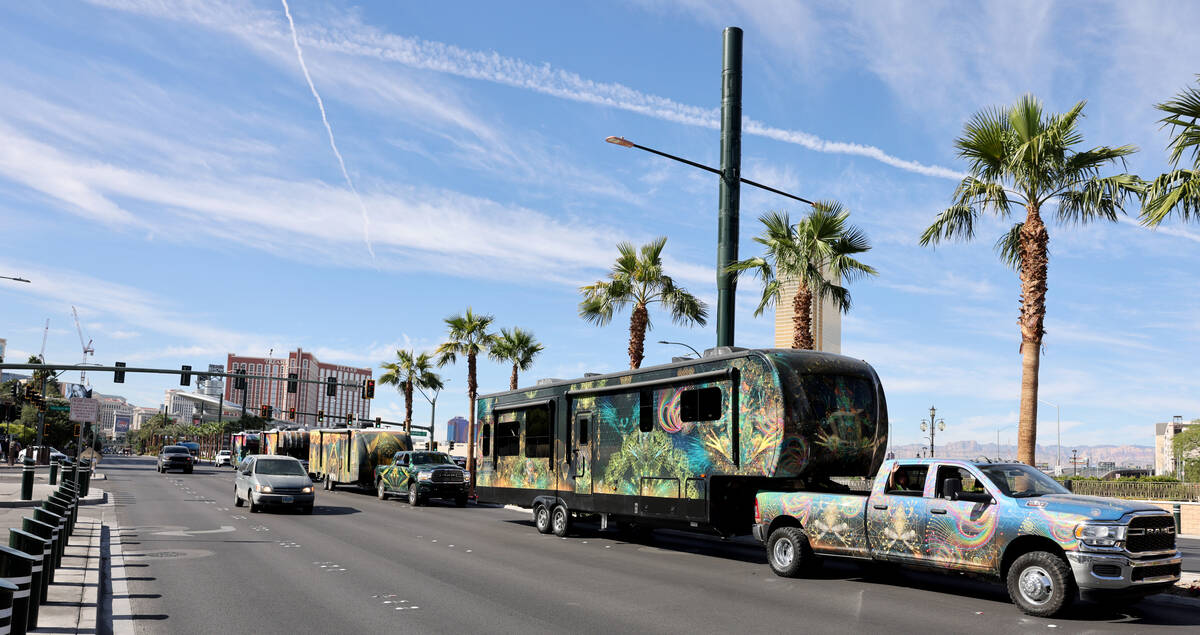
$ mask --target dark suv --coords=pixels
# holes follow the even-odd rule
[[[187,447],[179,445],[164,446],[158,457],[157,464],[157,469],[160,473],[164,473],[171,469],[180,469],[185,473],[189,474],[193,472],[195,460]]]

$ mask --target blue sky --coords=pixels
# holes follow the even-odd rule
[[[620,240],[642,242],[666,234],[670,274],[710,303],[715,302],[716,181],[706,173],[602,142],[613,134],[710,164],[718,164],[721,28],[745,28],[743,174],[809,198],[841,200],[875,244],[866,258],[882,275],[853,286],[854,309],[843,321],[843,352],[872,362],[886,383],[895,442],[914,442],[931,403],[949,424],[941,439],[987,439],[1016,422],[1019,370],[1016,278],[990,250],[1003,224],[988,222],[974,243],[921,249],[916,236],[947,203],[963,165],[953,154],[952,142],[973,112],[1033,92],[1058,112],[1086,98],[1085,145],[1137,144],[1128,170],[1146,176],[1164,170],[1166,136],[1151,105],[1175,94],[1198,73],[1200,6],[1174,3],[820,3],[638,0],[614,3],[290,3],[300,46],[362,207],[343,177],[300,65],[280,2],[98,0],[85,3],[4,3],[0,11],[0,275],[23,275],[34,284],[0,283],[0,329],[13,360],[38,351],[45,319],[51,319],[46,358],[73,363],[80,355],[69,307],[77,306],[98,361],[163,366],[223,364],[226,353],[259,354],[302,346],[325,361],[378,367],[400,347],[431,350],[445,334],[443,319],[468,307],[496,315],[497,325],[529,328],[547,346],[528,379],[618,370],[626,365],[627,314],[598,329],[577,318],[578,286],[602,277]],[[1127,219],[1111,226],[1053,227],[1042,397],[1062,406],[1064,444],[1152,443],[1153,423],[1177,414],[1200,418],[1196,360],[1200,351],[1200,226],[1174,223],[1152,232]],[[646,364],[661,362],[683,350],[652,343],[662,338],[710,347],[716,328],[680,328],[655,313]],[[737,344],[770,346],[772,319],[752,317],[759,289],[749,280],[738,291]],[[751,255],[760,212],[777,208],[804,211],[761,191],[743,190],[741,254]],[[170,381],[132,377],[121,387],[93,374],[94,387],[155,406]],[[451,381],[438,405],[439,423],[466,411],[465,364],[443,369]],[[508,369],[484,361],[479,378],[484,393],[506,388]],[[385,388],[373,408],[387,418],[402,417],[402,399]],[[1043,406],[1039,441],[1053,443],[1054,409]],[[428,421],[429,407],[418,398],[413,418]]]

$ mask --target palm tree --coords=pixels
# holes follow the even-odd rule
[[[677,287],[674,281],[664,273],[662,255],[667,237],[661,237],[637,249],[632,243],[622,242],[617,245],[619,255],[607,279],[579,288],[583,298],[579,306],[579,316],[592,324],[603,326],[610,322],[615,311],[632,304],[633,308],[630,321],[630,340],[628,350],[631,369],[638,369],[644,358],[644,345],[645,333],[652,328],[647,308],[651,303],[660,303],[671,312],[674,323],[686,325],[705,325],[708,311],[704,303],[681,287]]]
[[[378,380],[380,384],[396,386],[401,392],[405,401],[405,430],[411,432],[412,409],[413,392],[414,386],[426,389],[441,389],[443,384],[441,377],[433,372],[433,357],[427,353],[416,354],[410,350],[396,350],[396,361],[382,364],[385,371]]]
[[[754,315],[759,316],[768,308],[781,300],[782,279],[798,281],[797,291],[791,299],[793,308],[793,349],[815,349],[812,328],[814,301],[819,308],[821,301],[831,300],[842,313],[849,312],[852,298],[846,288],[831,281],[848,282],[866,275],[877,275],[875,269],[855,259],[854,255],[864,253],[871,248],[865,232],[847,222],[850,213],[839,202],[815,202],[811,213],[793,226],[787,212],[770,212],[760,217],[764,232],[753,239],[765,247],[765,255],[736,262],[728,268],[732,272],[754,271],[763,283],[762,297]]]
[[[1170,128],[1172,139],[1169,145],[1173,171],[1161,175],[1148,185],[1144,198],[1141,219],[1144,225],[1155,227],[1162,223],[1172,212],[1177,212],[1181,220],[1200,220],[1200,86],[1184,88],[1173,100],[1154,106],[1168,115],[1159,121]],[[1192,156],[1192,169],[1179,169],[1179,163],[1189,148]]]
[[[1139,179],[1127,173],[1100,177],[1100,168],[1119,162],[1124,166],[1124,157],[1137,151],[1136,146],[1100,147],[1079,151],[1073,149],[1083,141],[1076,125],[1086,102],[1080,102],[1064,114],[1045,114],[1038,99],[1026,94],[1010,107],[980,111],[964,126],[964,134],[955,141],[959,156],[969,161],[969,173],[956,188],[952,204],[924,231],[919,242],[925,247],[950,239],[972,240],[976,223],[987,211],[1005,220],[1016,206],[1024,208],[1025,216],[998,239],[994,247],[1004,262],[1017,271],[1021,282],[1020,315],[1022,370],[1018,432],[1018,460],[1033,465],[1035,457],[1038,380],[1046,304],[1049,233],[1040,212],[1047,203],[1057,202],[1055,216],[1060,224],[1082,224],[1098,220],[1116,221],[1127,195],[1140,193]]]
[[[458,355],[466,356],[468,365],[468,378],[467,385],[470,404],[468,444],[468,470],[471,475],[470,493],[474,494],[475,472],[476,407],[477,389],[477,357],[482,353],[486,353],[495,342],[496,336],[488,331],[494,319],[491,315],[476,315],[469,306],[464,314],[452,316],[444,320],[448,328],[448,339],[436,349],[438,367],[456,362]]]
[[[511,363],[510,389],[515,391],[518,387],[518,371],[527,371],[532,365],[534,358],[544,350],[544,346],[535,340],[531,332],[516,327],[511,330],[503,328],[489,351],[489,357],[495,361]]]

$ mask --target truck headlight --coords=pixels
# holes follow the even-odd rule
[[[1098,547],[1112,547],[1125,540],[1127,525],[1106,525],[1085,523],[1077,526],[1074,533],[1077,538],[1086,545]]]
[[[432,470],[424,470],[418,472],[418,480],[430,480],[432,477]]]

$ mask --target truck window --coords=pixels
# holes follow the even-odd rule
[[[717,387],[708,387],[683,391],[680,396],[680,421],[685,422],[696,422],[718,420],[721,416],[721,389]]]
[[[928,466],[924,465],[897,466],[891,473],[885,486],[885,494],[900,496],[923,496]]]
[[[948,480],[957,479],[959,492],[983,493],[987,491],[969,470],[953,466],[939,466],[935,486],[935,497],[948,499],[952,497],[946,486]]]

